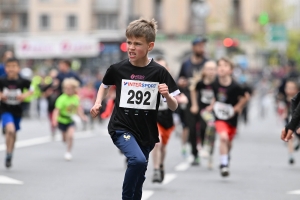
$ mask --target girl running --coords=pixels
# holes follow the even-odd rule
[[[198,114],[200,110],[200,123],[201,121],[200,130],[200,134],[202,146],[203,148],[202,153],[203,157],[209,157],[209,162],[208,167],[212,169],[212,157],[215,138],[215,130],[214,121],[215,119],[212,110],[212,106],[210,106],[214,97],[213,84],[215,80],[216,76],[216,71],[217,67],[216,62],[212,61],[205,62],[205,64],[201,74],[200,81],[197,83],[195,88],[191,88],[191,98],[192,104],[191,109],[191,113]]]

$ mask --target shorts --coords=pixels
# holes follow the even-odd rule
[[[66,132],[67,131],[69,127],[73,126],[76,124],[74,122],[70,122],[72,123],[66,124],[58,123],[58,129],[62,131],[62,132]]]
[[[20,125],[21,117],[19,117],[15,116],[8,112],[4,112],[1,116],[3,131],[8,123],[13,123],[15,127],[16,132],[17,131],[20,130]],[[4,131],[3,132],[4,134]]]
[[[216,123],[215,124],[216,132],[219,134],[223,132],[226,132],[228,136],[230,141],[232,141],[236,133],[236,127],[233,126],[223,121],[219,120],[214,122]]]
[[[161,141],[163,145],[167,145],[167,144],[172,133],[175,127],[176,126],[169,127],[171,128],[167,128],[167,129],[163,127],[163,126],[158,123],[157,124],[157,125],[160,137],[161,137]]]

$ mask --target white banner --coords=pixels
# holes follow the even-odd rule
[[[55,58],[78,57],[91,57],[96,56],[99,52],[99,42],[95,39],[84,38],[79,39],[74,38],[70,39],[23,39],[15,41],[15,49],[16,57],[20,59],[36,59]]]

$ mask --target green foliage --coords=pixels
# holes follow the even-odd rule
[[[290,31],[288,35],[288,45],[286,54],[287,54],[288,59],[291,59],[296,61],[299,71],[300,69],[300,39],[299,34],[300,36],[300,31]]]

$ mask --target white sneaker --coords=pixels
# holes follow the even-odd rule
[[[70,152],[66,152],[64,156],[65,160],[70,161],[72,160],[72,156]]]

